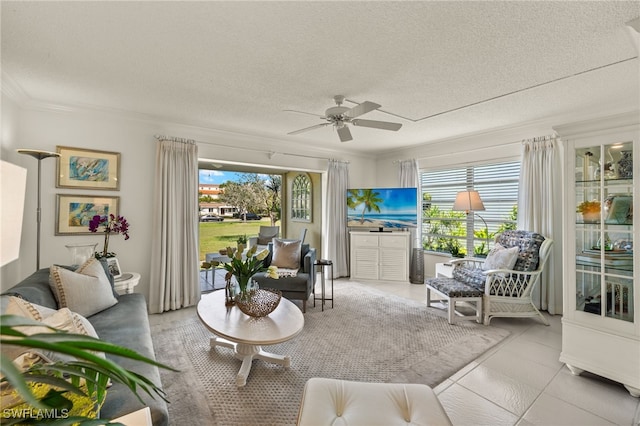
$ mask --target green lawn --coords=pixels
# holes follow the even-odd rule
[[[247,238],[258,235],[260,226],[270,226],[270,219],[264,218],[261,220],[243,222],[238,219],[226,219],[222,222],[199,222],[200,229],[199,256],[200,260],[204,261],[206,253],[218,252],[219,250],[228,246],[235,247],[237,239],[245,234]],[[275,225],[279,225],[278,221]]]

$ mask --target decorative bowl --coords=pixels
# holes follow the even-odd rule
[[[268,315],[274,311],[278,306],[282,296],[281,291],[273,289],[259,289],[255,290],[250,290],[246,295],[238,294],[235,298],[236,306],[244,313],[249,316],[256,317],[263,317]]]

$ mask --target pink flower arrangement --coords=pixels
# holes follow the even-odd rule
[[[108,252],[109,237],[111,233],[118,234],[123,234],[125,240],[129,240],[129,224],[123,216],[116,216],[112,214],[107,216],[94,215],[89,224],[89,231],[95,233],[102,225],[104,228],[105,239],[102,253],[96,252],[95,257],[99,259],[105,257],[115,257],[115,253]]]

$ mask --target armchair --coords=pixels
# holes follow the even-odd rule
[[[263,271],[255,275],[251,278],[258,283],[261,288],[273,288],[281,291],[284,298],[292,300],[302,300],[302,312],[306,313],[306,303],[310,296],[314,292],[316,276],[315,268],[316,254],[316,249],[309,247],[309,244],[300,244],[300,255],[299,268],[295,276],[281,276],[277,279],[269,278]],[[267,246],[270,253],[264,260],[264,266],[270,266],[273,260],[274,248],[274,243],[270,242]]]
[[[484,324],[488,326],[492,317],[537,317],[546,325],[550,325],[546,319],[533,304],[532,293],[539,281],[550,252],[553,240],[534,232],[518,230],[508,230],[495,237],[496,245],[492,252],[498,248],[511,249],[515,256],[507,266],[495,266],[490,258],[492,253],[485,260],[468,258],[451,261],[453,265],[452,278],[431,278],[424,281],[427,287],[427,305],[430,306],[430,291],[433,291],[448,300],[449,322],[453,324],[454,318],[456,301],[475,301],[478,321],[482,315]]]
[[[279,226],[260,226],[259,232],[258,236],[250,237],[248,241],[247,247],[251,247],[257,245],[259,251],[267,247],[267,244],[271,242],[273,238],[277,238],[279,235]]]

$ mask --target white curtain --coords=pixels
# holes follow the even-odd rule
[[[336,160],[329,160],[328,166],[327,183],[327,197],[326,210],[327,224],[327,238],[324,245],[327,253],[327,257],[333,261],[334,269],[334,278],[349,276],[349,237],[347,227],[347,212],[346,197],[348,186],[348,178],[349,174],[348,163]]]
[[[198,227],[198,163],[197,146],[194,141],[160,136],[156,136],[159,142],[157,148],[155,186],[153,213],[153,231],[151,245],[152,259],[151,263],[149,312],[156,313],[178,309],[196,304],[200,299],[199,276]]]
[[[519,188],[518,213],[518,229],[537,232],[548,238],[554,239],[554,243],[539,286],[533,296],[534,303],[540,308],[546,310],[551,314],[562,314],[562,230],[561,226],[562,218],[561,190],[562,184],[559,145],[554,137],[548,136],[529,140],[523,141],[521,172]]]
[[[408,188],[415,187],[417,188],[418,198],[418,210],[419,214],[418,221],[418,228],[410,229],[411,237],[411,252],[413,252],[413,248],[421,248],[421,217],[422,205],[419,172],[418,167],[418,163],[416,159],[411,159],[407,160],[399,161],[399,177],[400,187]]]

